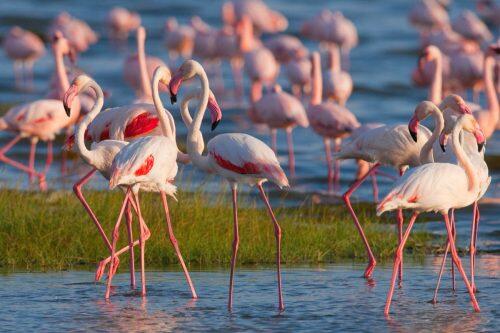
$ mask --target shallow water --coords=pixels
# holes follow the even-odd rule
[[[341,264],[311,267],[285,268],[283,272],[285,311],[280,314],[276,308],[275,272],[273,268],[239,269],[236,275],[234,309],[232,313],[226,311],[228,270],[190,271],[199,295],[199,300],[192,300],[182,274],[177,270],[147,272],[148,295],[146,301],[129,289],[127,273],[117,275],[114,280],[114,288],[110,303],[104,301],[105,284],[92,284],[93,273],[81,271],[54,273],[22,273],[0,276],[0,316],[3,330],[32,331],[58,331],[62,330],[81,331],[98,330],[131,331],[297,331],[301,330],[355,332],[368,331],[372,332],[389,331],[399,332],[434,331],[466,332],[495,331],[500,323],[500,316],[496,291],[500,288],[499,276],[500,258],[496,256],[481,256],[478,261],[477,285],[480,291],[477,295],[482,313],[473,313],[469,301],[469,297],[461,280],[457,280],[457,291],[452,293],[449,272],[444,278],[438,305],[427,303],[432,298],[436,274],[440,261],[436,258],[429,258],[423,263],[405,262],[405,279],[401,289],[396,289],[389,318],[384,318],[383,309],[391,271],[389,266],[378,266],[371,283],[360,277],[364,267],[356,264]]]

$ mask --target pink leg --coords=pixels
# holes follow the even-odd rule
[[[476,292],[475,277],[475,265],[476,245],[479,222],[479,209],[478,204],[479,203],[475,202],[473,208],[473,220],[471,230],[470,253],[470,259],[471,281],[471,285],[475,293]]]
[[[173,228],[171,222],[169,210],[166,196],[165,192],[160,192],[165,213],[169,238],[173,246],[175,251],[183,270],[185,277],[190,289],[192,294],[192,298],[194,299],[198,298],[188,270],[185,264],[179,247],[178,242],[174,234]]]
[[[145,264],[145,228],[143,224],[143,219],[140,207],[139,198],[138,194],[136,195],[132,195],[134,196],[139,218],[140,230],[139,238],[140,250],[141,273],[141,295],[144,297],[146,294],[146,287]]]
[[[469,293],[473,307],[476,312],[481,312],[478,304],[471,286],[469,282],[465,272],[462,266],[461,261],[458,255],[455,244],[454,236],[452,231],[452,227],[447,214],[443,214],[447,230],[449,242],[450,242],[451,255],[455,265],[457,268],[463,279]]]
[[[403,235],[404,218],[402,209],[398,209],[397,214],[398,234],[398,243],[401,243]],[[403,257],[404,255],[401,256],[399,271],[399,276],[398,274],[399,281],[401,284],[403,277]],[[404,169],[400,169],[399,172],[400,177],[402,177],[404,173]]]
[[[135,258],[134,251],[133,247],[134,247],[133,235],[132,224],[133,220],[132,215],[130,204],[130,202],[127,203],[126,213],[127,231],[129,243],[129,245],[128,249],[130,253],[129,255],[130,277],[131,289],[135,289],[136,285],[135,274]]]
[[[340,160],[336,159],[335,158],[334,165],[334,189],[335,191],[339,191],[340,187]],[[334,142],[334,152],[338,152],[340,150],[341,144],[341,139],[335,139]]]
[[[239,231],[238,226],[237,203],[237,183],[233,183],[231,186],[232,193],[233,213],[233,236],[232,249],[231,266],[229,286],[228,311],[232,311],[233,298],[234,276],[235,267],[239,244]]]
[[[389,314],[390,307],[395,286],[395,284],[401,262],[402,257],[405,244],[408,238],[414,223],[419,213],[414,213],[411,218],[409,222],[408,226],[400,243],[396,251],[393,269],[390,288],[387,297],[384,312],[385,316]]]
[[[119,235],[119,227],[125,211],[130,195],[130,189],[128,189],[122,204],[118,218],[113,231],[112,237],[111,256],[112,260],[109,269],[108,278],[105,296],[105,299],[109,299],[111,290],[111,283],[118,264],[115,263],[116,255],[116,245]]]
[[[376,261],[363,230],[355,213],[353,209],[350,201],[350,197],[353,192],[361,185],[368,176],[381,165],[377,163],[372,166],[372,167],[365,175],[354,183],[343,196],[343,199],[352,217],[356,227],[363,241],[369,258],[369,262],[367,267],[364,273],[364,278],[370,278],[374,269],[376,265]]]
[[[282,293],[281,270],[281,242],[282,234],[280,226],[277,221],[274,214],[268,199],[265,193],[261,183],[257,184],[261,197],[265,204],[274,226],[274,231],[276,240],[277,254],[276,252],[277,272],[278,294],[279,308],[280,312],[284,310],[284,306]]]
[[[36,147],[37,143],[35,140],[31,140],[30,144],[29,163],[29,168],[33,170],[35,170],[35,163]],[[33,181],[34,175],[33,173],[29,173],[29,182],[32,183]]]
[[[33,169],[21,163],[11,159],[4,155],[15,145],[15,144],[21,140],[21,136],[18,135],[5,145],[0,151],[0,161],[31,175],[33,174],[37,176],[39,180],[39,186],[42,191],[46,190],[45,174],[41,173],[38,173]]]
[[[437,298],[438,292],[440,285],[441,279],[443,274],[446,261],[448,253],[450,249],[450,245],[448,241],[446,243],[446,247],[444,255],[442,261],[438,277],[437,283],[432,301],[431,302],[431,303],[436,304],[437,302]]]
[[[45,165],[44,172],[46,174],[48,172],[53,161],[53,141],[48,141],[47,144],[47,157]]]
[[[277,148],[277,129],[272,129],[270,130],[271,140],[271,147],[275,154],[278,155]]]
[[[397,177],[385,172],[381,171],[382,170],[378,170],[377,169],[376,174],[387,178],[394,181],[398,179]]]
[[[456,238],[456,230],[454,214],[454,209],[451,209],[450,215],[451,215],[450,223],[451,221],[452,233],[455,240]],[[456,290],[455,275],[455,267],[452,260],[451,267],[452,285],[452,290],[454,291]]]
[[[379,192],[378,187],[376,175],[376,173],[370,173],[370,175],[372,182],[373,194],[374,202],[377,203],[378,203],[379,200],[378,195]]]
[[[328,192],[333,192],[333,178],[332,159],[331,154],[330,139],[325,137],[324,139],[325,153],[326,156],[327,170]]]
[[[289,163],[290,175],[292,178],[295,177],[295,165],[294,150],[293,146],[292,129],[291,127],[287,127],[286,130],[288,148],[289,158]]]

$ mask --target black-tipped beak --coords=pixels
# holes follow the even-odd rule
[[[69,118],[71,114],[71,107],[67,106],[64,102],[63,105],[64,103],[64,108],[66,113]]]
[[[446,152],[445,145],[441,143],[440,142],[440,146],[443,152]]]
[[[214,131],[220,122],[220,120],[216,120],[216,121],[212,123],[211,130]]]
[[[486,142],[481,142],[483,143],[478,143],[478,152],[481,152],[483,150],[485,143]]]
[[[171,94],[170,99],[172,105],[176,103],[177,101],[177,95],[175,94]]]
[[[411,136],[415,143],[416,141],[417,143],[417,133],[413,131],[409,128],[409,132]]]

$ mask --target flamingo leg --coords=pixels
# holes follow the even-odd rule
[[[404,217],[402,209],[398,209],[397,214],[398,235],[398,243],[401,243],[403,236]],[[404,255],[401,256],[399,271],[398,277],[399,283],[401,283],[403,279],[403,257]],[[404,174],[404,169],[400,169],[399,172],[401,178]]]
[[[440,285],[441,280],[444,270],[445,265],[449,250],[450,250],[450,244],[448,240],[446,243],[446,248],[443,257],[440,269],[436,286],[434,293],[433,299],[432,299],[431,303],[436,304],[437,302],[437,298],[438,292]]]
[[[29,167],[6,156],[5,155],[11,148],[23,138],[19,135],[17,135],[0,150],[0,161],[12,166],[13,167],[31,175],[33,174],[37,176],[39,180],[39,186],[42,191],[47,189],[46,188],[45,175],[42,173],[37,173],[34,169]]]
[[[233,215],[233,237],[232,248],[231,265],[229,287],[228,310],[231,311],[232,309],[233,300],[234,278],[234,274],[239,244],[239,230],[238,225],[237,202],[237,183],[233,183],[231,186],[232,193]]]
[[[198,298],[193,284],[189,273],[184,261],[179,247],[178,242],[174,234],[173,227],[172,227],[170,215],[166,196],[165,192],[162,191],[160,192],[165,213],[166,220],[169,237],[170,241],[174,248],[177,256],[181,265],[187,282],[191,291],[192,297],[194,299]]]
[[[25,63],[24,61],[25,69],[25,73],[26,77],[25,79],[26,83],[26,87],[28,91],[32,91],[34,87],[33,85],[34,81],[33,76],[33,66],[34,62],[32,61],[26,61]]]
[[[451,216],[450,220],[452,229],[452,233],[455,240],[456,238],[456,230],[454,213],[454,209],[451,209],[450,216]],[[452,260],[451,267],[452,285],[452,290],[454,291],[456,290],[455,271],[455,267]]]
[[[130,273],[130,277],[131,289],[135,289],[136,285],[135,272],[135,256],[133,246],[134,248],[133,234],[132,225],[133,219],[130,204],[130,199],[127,204],[126,211],[126,216],[127,230],[129,245],[128,249],[130,253],[129,258]]]
[[[141,278],[141,295],[144,297],[146,294],[146,287],[145,264],[145,228],[143,223],[143,219],[140,207],[139,197],[138,194],[134,194],[133,196],[135,200],[138,216],[140,227],[139,239],[140,251]]]
[[[379,199],[378,195],[379,193],[377,181],[376,175],[377,174],[372,172],[370,175],[372,182],[373,194],[373,198],[375,203],[378,203]]]
[[[471,229],[470,252],[470,259],[471,281],[471,285],[475,293],[477,290],[475,283],[475,264],[476,246],[477,238],[479,223],[479,218],[480,216],[478,204],[479,203],[475,202],[473,208],[473,221]]]
[[[44,169],[44,173],[47,173],[53,161],[53,140],[52,142],[51,140],[47,142],[47,157]]]
[[[14,61],[13,64],[13,69],[15,80],[15,85],[16,89],[19,89],[23,87],[22,80],[23,82],[23,76],[21,70],[22,72],[22,66],[20,62],[18,61]]]
[[[339,191],[340,187],[340,160],[336,159],[335,158],[334,165],[334,191]],[[334,141],[334,152],[338,152],[340,150],[341,146],[341,139],[337,138]]]
[[[348,209],[358,231],[363,241],[369,258],[369,262],[367,268],[365,269],[364,276],[366,278],[370,278],[374,269],[376,265],[376,261],[362,227],[353,209],[350,201],[350,197],[355,190],[363,183],[366,178],[380,166],[380,164],[376,162],[369,171],[353,184],[343,196],[343,199]]]
[[[327,172],[328,188],[328,192],[333,192],[333,177],[332,160],[330,143],[330,139],[325,137],[324,140],[325,151],[327,167]]]
[[[453,233],[452,228],[448,215],[444,212],[443,217],[445,221],[448,237],[450,243],[451,255],[454,262],[458,270],[462,277],[469,293],[475,312],[480,312],[480,309],[473,291],[466,274],[463,268],[455,246],[455,241]]]
[[[295,161],[293,144],[292,129],[293,128],[289,127],[285,129],[286,133],[287,139],[289,158],[289,163],[290,175],[292,178],[295,177]]]
[[[261,183],[257,184],[262,199],[266,206],[269,214],[273,223],[276,242],[277,251],[276,256],[277,270],[277,274],[278,294],[279,310],[282,311],[284,310],[284,305],[282,293],[281,270],[281,241],[282,235],[281,228],[279,224],[276,219],[271,206],[263,188]]]
[[[403,254],[404,247],[409,235],[419,213],[414,213],[411,218],[409,222],[408,226],[404,234],[401,242],[400,242],[396,251],[395,258],[394,262],[390,288],[387,297],[384,312],[385,315],[388,315],[389,313],[391,303],[395,287],[395,284],[397,277]]]
[[[117,267],[115,260],[117,259],[116,254],[116,245],[119,235],[119,227],[125,211],[128,201],[130,194],[130,189],[128,189],[122,204],[117,221],[114,228],[112,236],[111,257],[112,258],[111,263],[109,269],[107,284],[105,296],[105,299],[109,299],[111,290],[111,283],[115,272]]]
[[[36,140],[31,140],[30,145],[29,161],[28,164],[30,169],[35,170],[35,165],[36,147],[37,143]],[[29,179],[30,185],[33,181],[34,175],[33,173],[29,173]]]
[[[277,146],[277,129],[273,128],[270,130],[271,140],[271,147],[273,151],[276,155],[278,155]]]

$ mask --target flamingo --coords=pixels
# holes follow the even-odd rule
[[[76,140],[77,151],[86,164],[90,165],[93,169],[85,178],[90,178],[97,170],[106,180],[110,178],[112,162],[117,153],[129,143],[127,141],[106,139],[99,142],[92,143],[90,151],[85,145],[85,133],[89,125],[92,121],[99,113],[103,107],[104,99],[102,90],[98,84],[86,75],[79,75],[74,81],[63,97],[64,106],[69,117],[71,113],[73,100],[78,94],[83,93],[88,89],[92,89],[97,98],[92,109],[79,124],[76,130]],[[121,253],[128,249],[130,252],[131,287],[135,289],[134,258],[133,247],[139,243],[133,241],[132,230],[132,214],[129,204],[132,204],[137,212],[137,208],[132,200],[129,200],[126,209],[127,228],[129,240],[129,246],[121,250]],[[105,232],[93,211],[86,201],[79,189],[75,188],[75,193],[96,226],[105,244],[110,252],[112,252],[112,246]],[[103,272],[106,262],[101,262],[97,271],[95,280],[98,281]],[[144,222],[142,222],[146,230],[146,240],[151,235]],[[115,268],[119,265],[116,263]],[[114,259],[118,262],[118,258]]]
[[[66,12],[62,12],[53,20],[48,30],[48,35],[51,36],[57,31],[61,31],[64,37],[68,40],[72,50],[75,54],[87,51],[90,45],[95,44],[98,40],[98,36],[90,27],[87,23],[79,19],[73,17]]]
[[[32,71],[33,65],[45,52],[44,42],[35,34],[27,30],[22,29],[21,27],[16,26],[11,28],[4,38],[3,43],[3,47],[7,56],[13,60],[13,64],[16,87],[20,87],[25,75],[29,78],[28,86],[32,86]]]
[[[344,107],[352,92],[353,88],[353,82],[349,73],[341,69],[341,62],[339,50],[337,45],[335,45],[328,50],[329,60],[329,69],[323,73],[324,89],[324,96],[337,102],[340,106]]]
[[[109,31],[110,38],[120,40],[126,40],[128,37],[130,32],[137,29],[141,23],[141,19],[139,14],[122,7],[113,7],[109,12],[107,16],[106,21]]]
[[[52,162],[52,152],[53,142],[57,134],[65,128],[75,123],[79,117],[80,105],[79,100],[76,100],[74,106],[75,112],[68,118],[66,114],[61,101],[57,99],[48,98],[34,101],[18,105],[8,110],[6,114],[0,118],[0,130],[5,130],[18,134],[0,150],[0,161],[10,165],[28,174],[31,180],[35,175],[39,180],[39,186],[41,190],[46,190],[46,185],[45,174],[48,170]],[[52,46],[53,54],[56,66],[56,70],[61,89],[64,90],[68,88],[69,84],[66,72],[64,66],[63,57],[70,53],[70,47],[66,39],[56,32]],[[25,165],[6,156],[6,154],[16,143],[25,138],[30,140],[30,152],[28,165]],[[47,143],[47,157],[43,173],[35,171],[35,162],[36,144],[41,140]]]
[[[220,134],[209,141],[207,145],[208,155],[202,155],[204,143],[202,134],[200,130],[202,121],[208,101],[212,98],[209,94],[209,84],[207,76],[202,66],[194,60],[187,60],[174,75],[169,85],[172,103],[176,102],[176,95],[183,81],[197,76],[201,83],[203,95],[194,119],[188,126],[187,151],[194,165],[198,168],[206,172],[218,174],[229,182],[232,192],[233,205],[234,235],[229,288],[228,309],[232,310],[233,298],[233,287],[234,273],[239,242],[237,207],[237,190],[238,184],[248,184],[252,186],[256,185],[264,202],[273,223],[277,249],[276,259],[277,263],[278,301],[280,311],[284,310],[281,282],[281,229],[276,219],[262,185],[265,181],[269,180],[281,188],[289,186],[288,180],[279,163],[273,151],[261,141],[247,134],[236,133]],[[221,111],[214,102],[209,107],[212,123],[212,130],[216,128],[221,118]],[[182,109],[183,119],[191,119],[186,103]]]
[[[431,30],[436,28],[440,28],[444,27],[449,26],[449,16],[446,10],[438,1],[434,0],[418,0],[411,9],[409,15],[409,22],[419,29],[424,30]]]
[[[481,18],[486,22],[493,25],[497,27],[500,25],[500,5],[496,1],[492,0],[476,0],[476,9]]]
[[[493,35],[485,24],[479,19],[475,13],[469,10],[464,10],[453,20],[452,24],[452,28],[458,33],[467,39],[476,41],[479,45],[483,42],[488,42],[493,39]]]
[[[183,270],[193,298],[198,298],[195,289],[185,264],[172,228],[167,200],[167,195],[175,198],[176,187],[173,182],[178,170],[177,160],[178,150],[173,129],[173,119],[168,119],[156,88],[154,98],[157,115],[160,120],[162,135],[147,136],[139,139],[122,148],[115,157],[112,164],[109,185],[111,190],[117,186],[124,186],[128,188],[112,237],[112,252],[105,298],[109,300],[112,280],[114,273],[114,259],[116,255],[116,246],[121,219],[128,199],[132,193],[138,211],[140,226],[140,234],[139,238],[141,258],[141,279],[142,285],[141,292],[142,296],[146,296],[145,261],[145,227],[143,223],[138,194],[140,190],[151,192],[159,192],[164,209],[169,237]],[[170,82],[170,72],[167,67],[158,67],[153,76],[153,87],[157,87],[161,80],[164,84]]]
[[[123,73],[125,81],[133,88],[136,93],[136,97],[135,103],[151,103],[152,95],[150,83],[150,79],[155,69],[159,66],[166,66],[164,62],[159,58],[146,55],[145,48],[146,30],[141,25],[137,30],[137,54],[129,56],[124,62]],[[163,91],[166,87],[162,87]]]
[[[328,188],[331,192],[334,187],[338,187],[338,183],[340,179],[340,166],[338,160],[335,161],[335,172],[332,171],[331,150],[331,140],[334,140],[335,145],[334,150],[339,151],[342,138],[348,137],[360,124],[354,115],[348,109],[341,105],[331,102],[322,102],[322,80],[321,73],[320,56],[318,52],[314,52],[311,59],[312,65],[312,93],[310,103],[307,109],[307,115],[312,129],[318,134],[323,137],[328,171]]]
[[[291,85],[291,89],[293,94],[299,99],[304,91],[305,92],[310,89],[311,74],[311,61],[306,57],[298,57],[290,60],[284,64],[285,73]]]
[[[403,176],[384,199],[377,207],[377,215],[396,209],[413,209],[413,214],[402,239],[396,251],[390,288],[387,297],[384,313],[388,316],[390,308],[398,268],[402,258],[404,247],[415,221],[420,213],[433,211],[440,213],[443,217],[447,231],[453,262],[457,267],[463,279],[469,293],[475,311],[479,313],[480,309],[456,249],[452,228],[448,215],[449,210],[453,208],[460,208],[468,206],[476,200],[481,190],[476,170],[459,143],[460,132],[464,130],[474,134],[478,144],[478,150],[481,150],[484,143],[484,137],[476,120],[470,115],[463,115],[453,129],[452,148],[460,164],[442,163],[430,163],[415,168]]]
[[[285,16],[282,14],[269,8],[262,0],[232,0],[234,1],[229,1],[224,4],[222,10],[224,22],[230,25],[235,24],[245,16],[249,17],[254,27],[258,33],[267,33],[271,34],[284,31],[288,26],[288,22]]]
[[[300,58],[304,59],[308,55],[308,51],[300,39],[294,36],[290,35],[280,34],[272,37],[264,42],[264,44],[273,54],[276,60],[280,63],[285,64],[294,59]]]
[[[192,54],[194,42],[194,30],[191,26],[187,25],[179,25],[177,21],[174,17],[169,17],[165,23],[165,43],[169,53],[169,58],[175,61],[179,55],[180,56],[185,59],[191,56]]]

